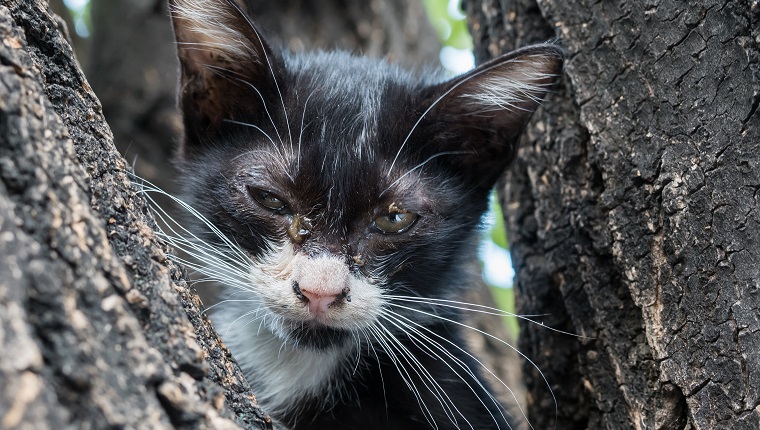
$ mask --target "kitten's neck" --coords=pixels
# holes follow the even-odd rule
[[[297,347],[290,341],[285,340],[270,331],[268,327],[253,323],[244,328],[234,326],[247,324],[239,319],[241,313],[228,307],[212,315],[213,324],[221,330],[231,327],[228,334],[223,332],[225,341],[238,356],[247,358],[239,363],[248,380],[257,394],[257,400],[265,410],[276,416],[287,416],[299,409],[299,405],[319,403],[326,408],[347,394],[344,381],[352,376],[351,370],[356,366],[356,344],[349,342],[322,349]]]

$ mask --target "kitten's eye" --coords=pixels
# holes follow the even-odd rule
[[[260,204],[265,207],[272,210],[278,211],[283,209],[287,206],[285,202],[271,192],[255,188],[249,187],[249,192],[252,197]]]
[[[373,225],[382,232],[387,234],[400,233],[411,227],[418,217],[417,214],[406,212],[407,213],[396,212],[382,215],[374,219]]]

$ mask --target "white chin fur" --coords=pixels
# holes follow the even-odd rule
[[[364,337],[361,330],[374,324],[379,316],[384,303],[380,289],[366,279],[360,279],[346,271],[343,275],[349,289],[350,301],[338,306],[332,306],[323,314],[316,317],[310,313],[307,305],[293,292],[293,280],[309,276],[325,276],[318,267],[335,269],[337,256],[318,256],[307,262],[308,256],[295,253],[290,243],[275,248],[250,266],[250,291],[225,291],[234,294],[220,299],[228,299],[211,315],[214,324],[240,365],[258,395],[258,401],[272,414],[284,413],[298,398],[324,396],[325,392],[341,395],[345,373],[340,369],[352,367],[355,356],[356,340]],[[314,321],[329,327],[347,330],[353,334],[349,340],[326,348],[299,348],[289,337],[290,333],[287,327],[295,323]],[[301,273],[300,267],[307,267],[310,273]],[[324,399],[329,403],[335,399]]]

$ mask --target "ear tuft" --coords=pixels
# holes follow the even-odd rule
[[[170,0],[169,4],[174,27],[181,72],[180,83],[180,101],[186,133],[180,154],[188,147],[204,142],[202,134],[217,131],[225,120],[236,120],[241,115],[256,116],[265,103],[264,98],[276,87],[275,76],[279,60],[250,20],[238,0]]]
[[[428,119],[428,123],[438,143],[435,148],[440,151],[463,151],[471,154],[452,158],[455,169],[483,187],[491,187],[514,156],[521,131],[559,77],[563,66],[564,51],[555,45],[546,44],[527,47],[501,56],[481,65],[469,72],[444,83],[430,88],[433,109]]]
[[[258,52],[251,47],[252,28],[248,25],[246,15],[241,5],[234,0],[171,0],[170,7],[180,52],[185,51],[186,57],[193,58],[200,61],[212,51],[216,56],[216,60],[233,65],[240,61],[249,61],[258,57]]]
[[[531,113],[540,105],[545,95],[551,88],[559,77],[562,62],[561,58],[537,54],[527,54],[495,64],[490,68],[483,69],[482,76],[474,76],[471,83],[464,81],[464,86],[459,92],[459,96],[469,103],[463,107],[478,115],[485,115],[499,111],[508,111],[514,113],[521,111]]]

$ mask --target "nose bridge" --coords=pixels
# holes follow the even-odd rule
[[[314,257],[303,256],[300,260],[298,269],[294,280],[298,283],[300,289],[318,296],[333,296],[341,294],[345,292],[349,285],[349,269],[344,259],[338,256],[322,254]]]
[[[347,229],[344,210],[322,209],[312,210],[305,214],[297,213],[293,216],[290,223],[286,229],[287,234],[292,242],[308,251],[308,253],[313,253],[315,249],[325,250],[335,254],[345,253]]]
[[[323,234],[320,232],[316,232],[309,237],[302,245],[302,252],[314,258],[334,258],[339,260],[345,262],[350,251],[348,244],[346,239]]]

